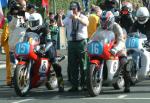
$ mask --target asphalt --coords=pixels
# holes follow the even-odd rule
[[[0,53],[0,69],[2,69],[6,67],[6,58],[5,54]]]
[[[74,92],[67,92],[70,87],[70,86],[67,80],[67,57],[64,61],[60,62],[61,67],[62,65],[62,70],[63,76],[65,79],[65,92],[63,93],[59,93],[57,92],[57,88],[53,90],[47,90],[44,85],[38,88],[36,88],[32,89],[26,97],[21,97],[17,96],[15,92],[14,93],[14,88],[11,88],[5,85],[5,72],[6,72],[5,68],[1,68],[0,71],[0,103],[150,103],[150,80],[149,78],[141,82],[136,84],[136,85],[131,87],[131,93],[123,93],[123,89],[118,90],[114,90],[114,88],[112,87],[102,87],[102,91],[99,96],[94,97],[90,97],[88,92],[87,91],[83,92],[81,91],[73,93]],[[0,54],[0,61],[1,65],[5,64],[5,56],[4,54]],[[63,54],[67,55],[66,52],[61,51],[62,56]]]

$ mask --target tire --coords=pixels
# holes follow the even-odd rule
[[[46,88],[49,90],[53,90],[58,87],[58,81],[56,75],[54,76],[48,76],[48,80],[45,84]]]
[[[30,79],[30,74],[29,67],[28,69],[26,65],[17,65],[14,72],[14,88],[17,95],[22,97],[27,95],[29,91],[30,87],[30,83],[31,77]]]
[[[115,80],[116,78],[115,83],[112,84],[115,90],[118,90],[123,88],[125,83],[125,82],[122,76],[118,76],[120,77],[116,77]]]
[[[126,67],[127,67],[127,70],[129,67],[130,71],[131,81],[131,85],[135,85],[136,84],[138,80],[137,81],[138,76],[137,72],[135,68],[136,68],[136,65],[133,59],[129,59]]]
[[[98,73],[101,74],[103,73],[99,73],[98,69],[96,68],[96,64],[91,64],[89,69],[87,73],[87,88],[90,95],[91,96],[93,97],[99,95],[101,91],[102,87],[102,78],[98,78],[101,77],[103,76],[98,76],[97,72]],[[102,71],[101,71],[99,72],[104,72]]]

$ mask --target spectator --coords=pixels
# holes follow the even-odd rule
[[[81,14],[81,8],[79,3],[75,1],[72,1],[70,4],[70,10],[71,10],[68,16],[63,20],[62,19],[63,12],[61,10],[59,13],[58,24],[61,26],[65,26],[67,30],[68,46],[68,76],[72,85],[72,87],[68,90],[71,92],[75,92],[79,90],[79,73],[80,71],[81,79],[81,84],[82,89],[84,89],[85,81],[86,62],[85,58],[86,54],[83,51],[85,50],[87,42],[87,36],[88,38],[87,31],[87,27],[89,23],[88,19],[85,15]],[[80,66],[80,70],[79,68]]]
[[[30,15],[31,14],[36,12],[36,6],[33,4],[28,4],[27,7],[27,11]]]
[[[99,19],[102,12],[103,11],[99,8],[101,7],[95,6],[93,9],[92,13],[90,14],[88,18],[89,22],[88,29],[88,38],[90,38],[95,31],[96,31],[98,26],[99,26]]]
[[[9,33],[8,23],[6,19],[6,22],[4,26],[3,31],[1,38],[1,44],[4,48],[4,50],[6,54],[6,84],[7,86],[11,86],[12,85],[12,81],[11,83],[12,79],[11,76],[12,78],[11,73],[11,67],[10,60],[9,47],[8,43]]]
[[[54,42],[55,46],[55,49],[57,49],[58,45],[57,47],[58,40],[59,30],[59,26],[58,28],[57,23],[55,19],[54,18],[52,19],[51,17],[50,22],[49,28],[50,32],[50,35],[47,37],[52,38],[50,39]]]
[[[89,1],[91,0],[82,0],[83,8],[84,6],[84,11],[87,12],[89,11]]]
[[[55,17],[55,14],[53,12],[49,12],[49,19],[52,20],[53,19],[54,21]]]

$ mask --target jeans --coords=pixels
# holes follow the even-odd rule
[[[89,1],[91,0],[82,0],[82,2],[84,9],[85,12],[89,11]]]
[[[17,59],[15,57],[14,52],[10,52],[10,62],[14,64],[18,63],[17,62]]]

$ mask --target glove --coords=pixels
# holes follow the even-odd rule
[[[44,55],[45,53],[45,51],[43,50],[38,51],[40,52],[40,54]]]
[[[115,56],[117,54],[117,50],[114,48],[110,50],[110,53]]]

